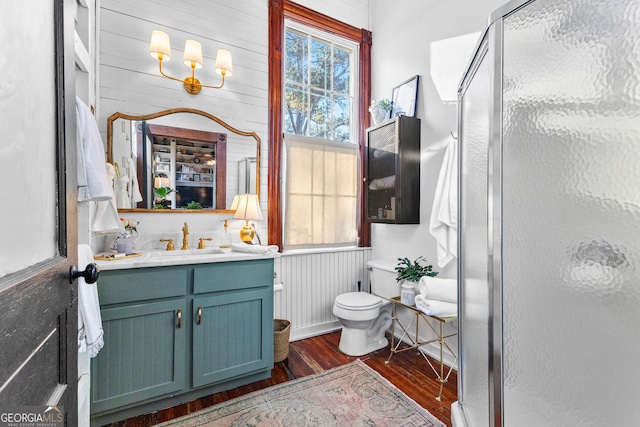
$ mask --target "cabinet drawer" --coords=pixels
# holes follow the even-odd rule
[[[265,260],[238,261],[212,264],[202,267],[196,266],[194,272],[194,294],[231,290],[243,289],[267,286],[273,283],[273,259],[263,259]]]
[[[188,269],[182,266],[176,267],[148,268],[133,270],[117,270],[105,272],[101,272],[98,282],[100,305],[106,305],[147,300],[151,298],[158,299],[186,295],[187,285]]]

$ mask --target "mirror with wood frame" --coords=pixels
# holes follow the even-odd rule
[[[134,211],[163,212],[228,212],[235,194],[256,193],[259,188],[260,152],[260,139],[255,132],[246,132],[237,129],[215,116],[197,109],[177,108],[146,115],[134,115],[116,112],[107,119],[107,161],[113,165],[115,170],[114,187],[118,210],[124,212]]]

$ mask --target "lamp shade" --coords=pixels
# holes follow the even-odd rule
[[[244,194],[239,197],[238,205],[233,219],[256,220],[261,220],[263,219],[257,194]]]
[[[169,187],[171,184],[170,178],[158,176],[154,178],[154,188]]]
[[[203,68],[203,60],[201,43],[194,40],[187,39],[185,43],[183,62],[187,67],[192,67],[192,63],[195,63],[195,68]]]
[[[236,195],[235,195],[231,205],[230,210],[237,210],[239,203],[240,198],[246,194],[238,194]]]
[[[170,61],[171,57],[170,39],[168,34],[160,30],[153,30],[152,33],[150,45],[150,55],[156,59],[160,59],[160,55],[162,56],[162,60]]]
[[[214,70],[217,74],[222,75],[225,70],[225,76],[228,77],[232,76],[233,73],[232,68],[232,56],[230,51],[223,49],[219,49],[217,52],[216,61]]]

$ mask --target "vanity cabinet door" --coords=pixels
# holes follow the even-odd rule
[[[273,365],[273,287],[267,286],[248,290],[213,293],[193,299],[193,361],[193,387],[216,383],[262,370],[271,369]]]
[[[159,301],[146,301],[142,303],[114,306],[101,310],[105,345],[96,358],[92,359],[91,374],[91,413],[98,413],[122,407],[181,390],[186,387],[186,329],[185,325],[186,305],[185,297]]]

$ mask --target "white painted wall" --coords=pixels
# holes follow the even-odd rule
[[[456,267],[455,259],[442,269],[437,266],[435,241],[429,232],[429,223],[435,190],[444,152],[440,147],[451,137],[450,132],[457,134],[457,105],[453,96],[442,100],[431,73],[443,68],[448,71],[451,78],[447,88],[455,90],[477,41],[476,36],[468,36],[471,40],[466,49],[460,48],[459,37],[486,30],[489,14],[503,4],[506,0],[453,0],[449,1],[423,0],[404,0],[399,2],[371,1],[371,26],[373,34],[372,61],[372,98],[391,98],[393,87],[415,75],[420,75],[418,109],[417,115],[421,120],[421,182],[420,225],[398,225],[372,224],[372,258],[394,259],[405,256],[414,259],[422,255],[440,272],[440,277],[456,278]],[[446,49],[448,44],[454,44],[455,50]],[[449,56],[437,53],[449,50]]]
[[[370,11],[373,36],[372,59],[372,99],[391,98],[393,88],[414,75],[420,75],[417,115],[421,120],[421,158],[420,225],[400,225],[372,224],[372,259],[384,259],[395,260],[400,257],[416,258],[423,255],[440,273],[438,277],[457,278],[457,264],[455,259],[441,269],[437,264],[436,241],[429,232],[429,224],[435,191],[444,153],[444,145],[451,138],[450,131],[457,136],[457,116],[456,89],[480,35],[486,28],[489,16],[497,8],[504,4],[506,0],[453,0],[449,1],[423,0],[405,0],[398,2],[372,1]],[[419,334],[422,340],[435,338],[430,329],[421,322]],[[457,322],[445,326],[445,334],[455,333],[458,327]],[[401,310],[398,315],[402,322],[409,323],[410,313]],[[437,355],[438,347],[433,345],[425,350],[433,356]],[[457,340],[453,339],[449,343],[457,353]],[[448,354],[445,360],[449,365],[453,360]]]

